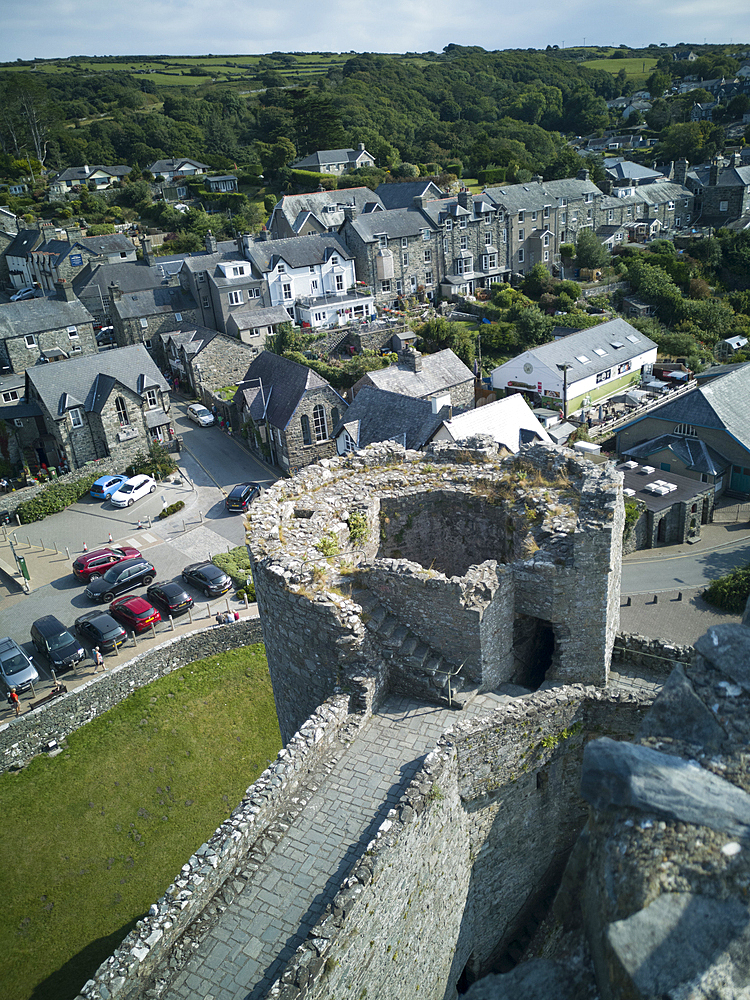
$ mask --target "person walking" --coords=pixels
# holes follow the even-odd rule
[[[15,715],[19,716],[21,711],[20,706],[20,701],[15,687],[11,687],[8,696],[8,702],[15,710]]]
[[[98,646],[94,647],[95,673],[99,672],[100,666],[103,673],[106,670],[103,657]]]

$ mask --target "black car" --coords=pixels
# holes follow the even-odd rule
[[[246,512],[250,504],[261,492],[259,484],[251,481],[235,485],[224,501],[227,511],[236,512]]]
[[[145,585],[151,584],[156,575],[154,565],[142,558],[133,558],[118,563],[106,571],[101,577],[89,581],[85,594],[92,600],[99,602],[111,602],[117,594]]]
[[[122,644],[127,636],[125,629],[107,612],[99,610],[93,610],[81,616],[75,620],[74,627],[76,633],[93,647],[98,645],[101,651],[111,651]]]
[[[167,582],[157,582],[148,587],[146,593],[148,600],[167,614],[174,617],[186,613],[194,604],[194,598],[188,594],[180,583],[171,581]]]
[[[55,616],[48,615],[34,621],[31,627],[31,639],[38,651],[47,657],[52,668],[58,673],[70,669],[85,657],[85,652],[81,645]]]
[[[228,592],[232,586],[230,577],[222,570],[210,562],[204,562],[188,565],[182,572],[183,580],[200,590],[208,597],[220,596]]]

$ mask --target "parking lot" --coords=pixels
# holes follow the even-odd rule
[[[244,544],[244,517],[225,510],[225,494],[242,476],[240,470],[244,467],[247,477],[267,482],[273,479],[217,428],[196,428],[192,435],[185,419],[186,446],[180,456],[180,471],[171,481],[159,483],[156,491],[122,510],[88,496],[65,511],[29,525],[0,527],[0,598],[0,636],[11,636],[33,659],[41,680],[34,691],[21,695],[22,710],[53,688],[49,664],[30,642],[30,625],[41,616],[53,614],[69,629],[76,618],[95,607],[106,611],[107,605],[95,604],[84,595],[86,585],[74,578],[70,564],[86,548],[90,551],[111,544],[130,544],[155,566],[157,581],[179,579],[183,567]],[[231,594],[211,600],[187,584],[185,589],[196,599],[191,613],[156,625],[155,633],[128,639],[118,653],[106,656],[108,666],[139,648],[163,642],[169,634],[179,634],[213,622],[217,612],[235,608],[243,617],[257,613]],[[69,689],[93,677],[93,660],[89,654],[75,671],[68,671],[59,678]],[[23,557],[29,570],[28,594],[23,590],[23,580],[16,571],[15,555]],[[157,519],[162,509],[182,499],[186,507],[162,521]],[[0,721],[5,721],[12,712],[1,697]],[[127,593],[142,594],[146,589],[141,587]]]

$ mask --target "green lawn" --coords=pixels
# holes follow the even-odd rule
[[[0,775],[0,849],[5,873],[3,921],[0,930],[0,997],[5,1000],[66,1000],[73,997],[134,924],[163,893],[187,859],[229,814],[247,788],[277,755],[281,742],[264,649],[259,644],[197,662],[135,692],[117,707],[69,736],[65,752],[55,758],[37,757],[21,773]]]
[[[657,62],[657,58],[637,57],[636,58],[614,59],[608,59],[604,58],[587,60],[580,64],[591,69],[604,69],[616,76],[623,68],[628,79],[636,83],[645,82],[646,78],[651,74]]]

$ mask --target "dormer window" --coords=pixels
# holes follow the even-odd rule
[[[388,238],[386,234],[377,234],[376,237],[378,244],[380,248],[387,248],[388,244]]]
[[[445,223],[445,227],[446,231],[451,231],[452,229],[452,219],[450,218],[446,218]]]
[[[285,273],[286,269],[285,264],[280,262],[277,266],[277,269],[278,273]]]

